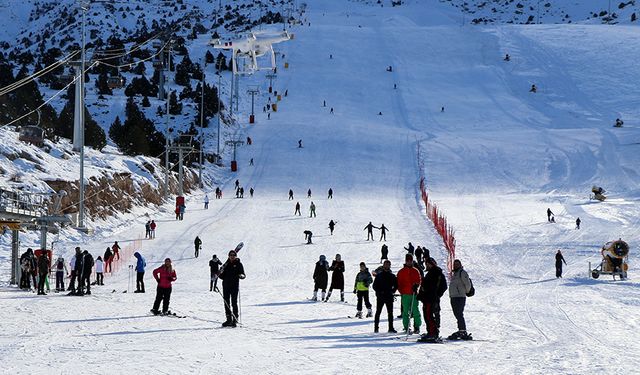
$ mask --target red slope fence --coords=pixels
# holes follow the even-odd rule
[[[126,269],[130,263],[130,259],[136,251],[140,251],[142,247],[142,239],[137,239],[130,242],[125,246],[121,247],[119,252],[120,258],[118,259],[114,257],[111,266],[110,272],[105,274],[113,274],[117,272],[122,269]],[[105,272],[106,270],[106,263],[105,265]]]
[[[423,174],[424,168],[424,164],[421,157],[420,144],[418,141],[418,156],[420,172],[420,185],[421,197],[426,209],[426,214],[427,216],[433,224],[437,232],[440,236],[448,253],[447,262],[447,268],[451,274],[453,267],[453,262],[455,258],[455,250],[456,246],[455,231],[449,225],[446,217],[441,211],[436,204],[431,201],[426,188],[425,178]]]

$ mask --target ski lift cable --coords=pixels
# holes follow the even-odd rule
[[[76,51],[65,57],[46,67],[41,70],[19,80],[4,87],[0,88],[0,96],[2,96],[9,92],[14,90],[35,79],[66,63],[80,51]]]
[[[6,127],[11,125],[29,116],[43,107],[50,102],[59,95],[64,92],[78,79],[79,75],[78,75],[62,89],[58,91],[51,97],[45,101],[40,105],[34,109],[20,117],[17,118],[7,123],[0,126],[0,128]],[[98,63],[96,62],[87,67],[84,71],[84,75],[90,69]]]
[[[166,42],[161,49],[152,55],[147,58],[142,59],[129,63],[118,65],[110,64],[100,60],[100,64],[115,68],[130,67],[139,63],[142,62],[148,61],[158,56],[164,49],[169,43],[170,42]]]

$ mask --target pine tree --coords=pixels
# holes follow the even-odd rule
[[[124,153],[128,155],[140,155],[157,156],[163,152],[165,139],[163,135],[155,129],[153,122],[146,118],[143,112],[139,109],[134,100],[130,97],[127,102],[125,111],[126,117],[124,124],[120,125],[119,117],[111,126],[110,136],[120,149]]]
[[[208,50],[207,51],[205,55],[205,61],[207,64],[211,64],[214,63],[214,57],[212,53]]]
[[[98,92],[99,95],[112,95],[113,93],[111,89],[108,85],[108,80],[107,73],[103,73],[105,72],[99,74],[98,78],[96,81],[96,88]]]
[[[144,75],[146,68],[144,62],[139,62],[133,70],[133,73],[139,75]]]
[[[144,96],[144,97],[141,104],[143,108],[144,107],[147,108],[151,106],[150,102],[147,96]]]
[[[174,115],[176,115],[181,114],[182,110],[182,103],[179,103],[177,99],[176,91],[171,91],[170,97],[169,100],[169,114]]]

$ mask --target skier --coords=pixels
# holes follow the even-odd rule
[[[113,255],[118,261],[120,258],[119,252],[121,248],[120,246],[119,246],[117,241],[116,240],[113,246],[112,247]]]
[[[244,198],[244,188],[242,187],[239,188],[240,198]]]
[[[369,224],[366,225],[363,230],[367,230],[367,242],[370,238],[372,241],[374,240],[373,235],[373,231],[372,233],[373,228],[380,229],[376,227],[374,227],[370,220]]]
[[[381,271],[376,272],[376,277],[373,283],[373,288],[376,293],[376,312],[374,318],[374,333],[378,333],[380,316],[382,310],[386,305],[388,321],[388,333],[396,333],[393,324],[393,309],[394,295],[397,290],[398,286],[396,277],[390,269],[391,263],[389,260],[385,260]]]
[[[381,116],[382,114],[381,110],[378,114],[379,115]]]
[[[309,187],[307,194],[308,194],[307,197],[310,198],[311,198],[312,194],[311,190]]]
[[[328,225],[329,230],[330,228],[330,234],[333,235],[333,233],[335,226],[335,222],[332,220],[331,219]]]
[[[445,108],[443,105],[441,108],[441,112],[442,114],[445,110]]]
[[[581,221],[579,217],[576,220],[576,229],[578,229],[579,231],[580,227]]]
[[[408,244],[408,247],[404,247],[405,250],[407,250],[407,252],[413,256],[414,254],[414,247],[410,241]]]
[[[394,89],[397,89],[397,85],[398,84],[394,83]]]
[[[329,266],[327,261],[325,255],[320,255],[319,260],[315,265],[313,276],[314,284],[314,290],[312,300],[317,302],[317,295],[319,288],[322,292],[321,300],[325,300],[325,295],[327,287],[328,279],[328,272]]]
[[[202,242],[198,236],[196,236],[196,238],[194,240],[195,254],[195,258],[198,258],[199,254],[199,251],[201,247]]]
[[[104,254],[103,259],[105,263],[105,272],[112,272],[112,268],[113,254],[110,247],[107,247],[107,248]]]
[[[286,89],[284,95],[286,98],[288,95],[288,89]]]
[[[466,294],[471,290],[471,282],[467,273],[463,268],[460,260],[456,259],[453,264],[453,272],[451,276],[449,288],[449,293],[452,309],[457,322],[458,331],[452,334],[447,338],[450,340],[462,339],[463,340],[470,340],[471,336],[466,332],[466,325],[464,317],[464,309],[466,302]]]
[[[326,107],[326,100],[323,100],[323,107]]]
[[[221,199],[222,195],[221,189],[218,187],[216,187],[215,193],[216,199]]]
[[[504,61],[510,61],[510,55],[507,53],[505,56]]]
[[[328,199],[332,199],[333,197],[333,192],[332,188],[329,188],[328,193]]]
[[[205,194],[204,201],[204,209],[208,209],[209,201],[208,194]]]
[[[69,274],[67,267],[65,263],[64,258],[61,257],[60,256],[56,262],[55,270],[56,268],[56,287],[55,291],[58,292],[63,291],[65,290],[64,281],[65,273],[67,277]]]
[[[405,255],[405,263],[403,267],[398,273],[397,277],[398,281],[398,290],[401,295],[401,307],[403,323],[403,329],[405,333],[409,333],[409,325],[411,316],[413,316],[414,321],[413,332],[417,334],[420,332],[421,320],[416,294],[421,281],[421,277],[419,272],[414,266],[413,255],[409,253]]]
[[[300,205],[299,201],[298,203],[297,201],[295,208],[294,216],[295,214],[296,216],[296,212],[299,216],[301,216]]]
[[[269,121],[270,119],[270,117],[271,113],[269,113],[271,112],[267,113],[267,117]]]
[[[425,263],[427,273],[423,279],[418,294],[418,298],[423,304],[423,315],[426,322],[427,332],[420,340],[425,341],[433,341],[439,339],[440,320],[440,299],[447,289],[447,284],[446,279],[441,269],[437,265],[436,261],[432,258],[426,258]]]
[[[210,272],[210,291],[220,292],[219,291],[217,287],[218,275],[220,267],[223,263],[218,259],[216,254],[214,254],[209,262]]]
[[[135,268],[136,274],[136,291],[133,293],[145,293],[144,277],[146,265],[146,262],[143,256],[139,252],[135,252],[133,256],[137,259]]]
[[[622,127],[624,123],[621,119],[617,118],[616,118],[614,127]]]
[[[151,311],[154,315],[158,315],[161,313],[159,309],[161,301],[162,303],[162,314],[165,315],[170,314],[169,310],[170,298],[172,290],[172,282],[176,281],[177,277],[176,273],[172,266],[171,258],[166,258],[163,265],[157,268],[153,272],[153,276],[158,285],[155,300]]]
[[[252,186],[249,191],[250,195],[250,197],[253,197],[254,193],[254,189]]]
[[[148,220],[145,225],[145,239],[151,237],[150,220]]]
[[[228,259],[222,267],[219,278],[223,280],[223,297],[225,304],[225,309],[226,321],[221,325],[224,327],[236,327],[238,319],[239,321],[238,306],[239,281],[246,278],[243,265],[237,257],[237,253],[234,249],[228,252]]]
[[[46,252],[43,252],[38,259],[37,264],[38,276],[39,276],[37,288],[38,288],[37,295],[46,295],[44,289],[45,285],[45,281],[49,272],[50,267],[49,266],[49,260]]]
[[[383,224],[379,228],[381,231],[380,240],[378,241],[382,241],[384,239],[386,242],[386,232],[389,231],[387,227]]]
[[[548,208],[547,211],[548,222],[552,222],[551,218],[552,218],[553,215],[554,217],[554,213],[549,209],[551,208]]]
[[[104,279],[104,263],[101,256],[98,256],[98,257],[95,262],[96,279],[95,284],[96,285],[104,285],[103,281]]]
[[[236,179],[235,184],[235,188],[238,189],[239,185],[239,181],[240,180]]]
[[[292,200],[294,199],[294,194],[292,189],[290,189],[288,194],[289,198],[287,199]]]
[[[177,204],[174,211],[175,215],[175,220],[179,220],[180,216],[180,208]]]
[[[367,309],[367,313],[366,317],[372,317],[373,315],[371,308],[372,308],[369,299],[369,286],[373,283],[373,279],[365,263],[361,261],[360,265],[360,272],[356,276],[355,280],[353,293],[357,295],[357,310],[356,317],[362,318],[362,305],[363,299]]]
[[[186,206],[183,204],[182,203],[179,207],[179,214],[180,220],[183,220],[185,211],[186,210]]]
[[[298,148],[303,148],[302,144],[302,140],[300,139],[298,142]]]
[[[567,264],[560,250],[558,250],[555,256],[555,260],[556,276],[558,278],[562,278],[562,270],[563,266],[562,263]]]
[[[249,165],[252,166],[254,165],[253,157],[252,159],[251,157]]]
[[[155,231],[157,226],[154,220],[151,220],[150,226],[151,232],[151,238],[155,238]]]
[[[251,137],[247,136],[247,145],[251,145],[252,144],[252,140]]]
[[[83,267],[82,268],[80,280],[79,285],[78,295],[82,295],[84,294],[91,295],[90,287],[91,283],[90,278],[94,264],[94,259],[92,255],[87,250],[82,251],[82,263]],[[83,290],[86,285],[86,292]]]
[[[381,248],[381,263],[383,263],[383,260],[388,260],[388,248],[386,244],[383,244]]]
[[[312,201],[310,205],[310,217],[316,217],[316,207],[313,201]]]
[[[334,110],[332,106],[330,109],[330,114],[333,114],[334,112]]]
[[[332,275],[331,282],[328,293],[324,299],[323,297],[323,302],[328,302],[333,290],[338,288],[340,291],[340,298],[341,302],[344,302],[344,276],[345,268],[344,261],[341,260],[341,255],[336,253],[335,259],[332,263],[328,270],[333,272]]]
[[[417,246],[414,254],[416,258],[416,261],[420,268],[424,270],[422,258],[423,256],[423,250],[421,246]],[[425,256],[424,260],[426,263],[429,259],[430,258],[426,257]]]
[[[305,234],[305,239],[307,242],[307,244],[312,244],[312,237],[313,233],[309,230],[305,230],[303,233]]]

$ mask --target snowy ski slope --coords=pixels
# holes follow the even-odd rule
[[[175,222],[171,207],[157,214],[157,239],[142,241],[148,266],[146,294],[120,293],[128,287],[126,270],[105,279],[105,285],[82,299],[57,295],[39,297],[4,288],[0,292],[3,313],[0,347],[1,372],[112,373],[338,374],[369,373],[536,373],[634,373],[640,361],[636,332],[639,328],[640,297],[635,266],[640,215],[638,106],[633,83],[640,77],[640,67],[634,63],[634,26],[552,25],[461,27],[452,8],[431,0],[422,5],[381,8],[354,2],[327,0],[308,4],[308,25],[295,30],[295,39],[280,46],[290,69],[279,66],[275,89],[289,92],[269,121],[261,111],[256,125],[245,127],[254,144],[240,148],[238,178],[245,191],[254,186],[255,198],[233,199],[234,174],[224,187],[224,200],[212,200],[209,210],[202,210],[202,194],[188,197],[185,221]],[[376,268],[381,242],[365,242],[367,222],[389,226],[388,242],[394,270],[399,268],[407,241],[428,247],[438,262],[444,265],[445,251],[424,215],[417,188],[419,172],[416,148],[418,141],[423,151],[428,187],[457,231],[458,255],[473,280],[478,293],[466,302],[467,327],[477,340],[429,346],[373,332],[372,319],[347,319],[355,313],[355,297],[349,292],[360,260]],[[214,252],[221,258],[241,240],[246,244],[239,254],[248,276],[241,284],[242,328],[220,329],[224,316],[221,296],[208,292],[208,261]],[[313,266],[321,253],[331,259],[339,252],[348,266],[345,276],[348,303],[311,303]],[[587,279],[587,262],[597,262],[602,243],[622,236],[631,246],[631,280],[613,283],[609,278]],[[151,271],[167,256],[172,258],[179,278],[174,284],[171,307],[187,319],[153,317],[148,314],[155,295]],[[115,239],[125,243],[143,235],[142,219],[114,238],[101,238],[83,245],[98,256]],[[561,248],[568,263],[563,280],[554,278],[554,253]],[[443,299],[442,335],[456,330],[448,300]],[[610,193],[607,202],[595,203],[587,198],[592,184],[600,184]],[[195,260],[192,242],[199,234],[205,251]],[[304,229],[314,231],[314,245],[304,245]],[[546,223],[546,207],[555,211],[557,224]],[[310,200],[316,203],[318,218],[308,218]],[[303,217],[292,216],[296,200],[301,202]],[[626,127],[614,130],[613,119],[622,116]],[[330,237],[327,222],[337,220],[336,232]],[[580,216],[584,228],[575,231],[573,221]],[[527,91],[534,82],[540,90],[535,95]],[[289,188],[295,191],[294,201],[286,200]],[[328,188],[334,189],[334,199],[325,199]],[[505,53],[511,53],[512,62],[501,61]]]

